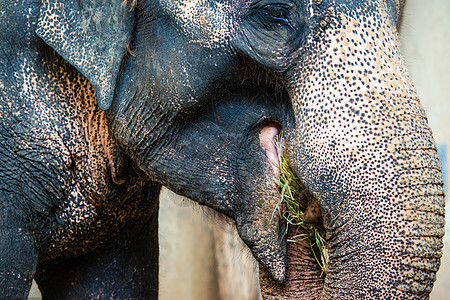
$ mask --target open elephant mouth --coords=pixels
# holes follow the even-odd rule
[[[270,122],[261,129],[259,136],[261,145],[264,149],[274,176],[272,183],[279,191],[279,201],[275,209],[279,211],[282,219],[285,224],[282,228],[286,228],[283,236],[287,242],[287,255],[288,259],[287,282],[281,285],[290,285],[303,279],[317,282],[317,292],[321,289],[325,278],[328,259],[322,213],[317,200],[308,191],[290,165],[283,135],[281,125],[275,122]],[[265,271],[261,269],[261,279],[264,284],[280,285],[278,279],[276,283]],[[284,292],[288,291],[289,287],[283,287]],[[294,287],[297,297],[298,287]],[[293,282],[291,278],[296,278]]]
[[[322,214],[316,199],[303,187],[299,187],[300,182],[296,174],[290,169],[288,173],[285,168],[289,166],[283,146],[284,141],[280,140],[281,128],[275,123],[270,123],[261,130],[260,137],[261,146],[265,149],[267,157],[274,174],[273,184],[278,188],[280,200],[276,207],[280,211],[281,221],[286,224],[280,228],[285,228],[283,236],[286,242],[287,269],[285,281],[281,282],[270,273],[264,266],[260,264],[260,283],[262,287],[261,291],[264,299],[317,299],[322,292],[325,281],[328,258],[325,247],[323,220]]]
[[[265,126],[261,131],[259,135],[260,142],[262,146],[266,152],[267,157],[272,170],[275,176],[279,176],[280,170],[280,154],[278,150],[283,149],[277,145],[278,141],[276,140],[280,133],[281,127],[278,123],[271,122]]]

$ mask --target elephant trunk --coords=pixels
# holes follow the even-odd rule
[[[373,1],[353,12],[346,8],[333,8],[334,15],[325,31],[319,32],[320,38],[311,39],[307,47],[301,50],[299,62],[288,74],[296,122],[295,128],[285,128],[288,154],[295,170],[307,188],[317,199],[322,211],[329,253],[329,261],[322,293],[324,299],[372,298],[377,299],[426,298],[431,291],[442,253],[442,239],[444,232],[444,195],[441,168],[427,119],[400,56],[397,33],[383,5],[384,1]],[[262,282],[263,294],[270,294],[264,289],[273,290],[274,284]],[[295,271],[296,264],[290,264],[288,275]],[[308,285],[297,285],[298,293]]]
[[[344,204],[345,210],[336,209],[327,216],[326,225],[328,231],[329,263],[323,294],[325,299],[351,298],[363,295],[367,297],[380,299],[387,298],[426,298],[431,291],[442,253],[442,237],[444,233],[444,218],[442,181],[437,158],[432,158],[435,154],[435,150],[417,150],[415,154],[408,153],[408,157],[403,156],[403,163],[409,164],[409,168],[402,170],[393,169],[392,174],[387,173],[381,174],[372,180],[380,182],[376,185],[366,181],[367,188],[354,192],[354,197],[341,198],[341,202],[351,201],[363,209],[355,209],[350,205]],[[396,157],[391,160],[402,160],[399,152],[411,150],[398,150]],[[387,161],[379,163],[387,165]]]
[[[439,171],[425,169],[429,166],[422,166],[415,170],[410,169],[389,177],[382,186],[387,189],[386,193],[371,197],[364,192],[364,202],[368,203],[362,213],[349,208],[348,213],[337,212],[328,219],[348,218],[351,214],[353,219],[344,222],[328,221],[327,226],[329,230],[328,240],[330,261],[324,288],[324,299],[346,299],[361,296],[380,299],[389,298],[426,298],[431,291],[439,265],[439,260],[442,254],[442,237],[444,233],[444,225],[443,194]],[[390,180],[400,184],[396,187],[388,184]],[[419,154],[426,157],[426,153]],[[372,188],[381,188],[380,185]]]

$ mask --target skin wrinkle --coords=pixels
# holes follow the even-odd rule
[[[289,262],[289,266],[293,269],[293,272],[289,272],[287,283],[283,285],[272,283],[266,272],[260,268],[260,284],[263,286],[271,286],[271,289],[263,288],[262,291],[262,295],[264,299],[316,299],[322,288],[323,282],[324,279],[317,276],[319,270],[314,258],[310,250],[309,240],[305,239],[299,241],[288,243],[287,248]],[[293,236],[301,233],[303,229],[290,226],[288,236]]]

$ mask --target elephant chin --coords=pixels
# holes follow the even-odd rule
[[[259,271],[261,293],[264,299],[319,299],[324,285],[324,276],[321,276],[321,270],[312,253],[310,243],[308,239],[298,239],[294,242],[287,242],[286,246],[288,263],[286,281],[282,283],[275,281],[261,266]],[[304,229],[300,227],[290,226],[287,234],[287,238],[304,233]]]

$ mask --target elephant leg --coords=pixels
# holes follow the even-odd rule
[[[38,254],[31,235],[27,229],[17,217],[17,215],[10,214],[7,209],[0,210],[0,299],[26,299],[28,295],[38,260]]]
[[[143,299],[158,299],[158,259],[159,255],[158,236],[158,211],[156,210],[145,227],[131,238],[127,238],[127,235],[117,237],[115,241],[93,252],[57,263],[51,262],[46,262],[39,265],[36,274],[36,280],[41,291],[43,299],[128,299],[132,298]]]

